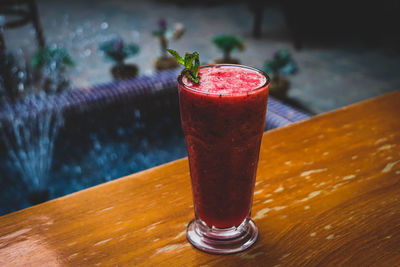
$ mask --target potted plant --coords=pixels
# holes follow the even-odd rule
[[[124,44],[123,40],[119,38],[116,38],[109,41],[102,43],[99,48],[104,53],[107,58],[112,60],[115,64],[111,69],[111,74],[115,80],[127,79],[135,77],[138,73],[138,69],[137,65],[133,64],[125,64],[124,60],[139,53],[139,46],[135,44]]]
[[[242,51],[246,48],[245,47],[242,41],[242,40],[235,36],[231,35],[219,35],[214,37],[212,41],[217,47],[219,49],[223,51],[223,58],[217,59],[216,58],[215,63],[225,63],[238,64],[240,63],[238,59],[232,58],[231,57],[231,52],[234,50]]]
[[[288,90],[290,86],[290,81],[284,76],[291,75],[297,73],[298,69],[296,62],[292,58],[291,54],[286,50],[279,50],[275,52],[273,58],[270,60],[265,62],[263,69],[265,72],[271,75],[271,83],[269,89],[269,93],[273,96],[282,99],[286,98]]]
[[[168,44],[170,40],[179,40],[184,33],[184,26],[180,23],[176,23],[173,28],[168,28],[166,19],[160,19],[158,22],[158,29],[151,33],[158,39],[160,43],[161,55],[156,59],[155,64],[155,68],[158,70],[162,70],[174,68],[178,67],[179,64],[177,62],[173,57],[168,56],[167,52]]]
[[[48,93],[53,92],[58,92],[63,90],[67,88],[69,83],[67,77],[66,79],[65,74],[68,68],[72,67],[74,63],[71,57],[65,49],[59,48],[55,48],[45,47],[38,50],[34,55],[32,60],[32,64],[34,71],[34,80],[38,83],[42,83],[41,87]]]

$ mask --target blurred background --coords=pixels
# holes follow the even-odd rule
[[[165,48],[171,48],[181,53],[199,51],[202,64],[220,62],[249,65],[266,71],[272,78],[270,95],[290,111],[290,107],[308,117],[400,89],[400,36],[398,32],[400,1],[382,1],[372,4],[360,4],[349,1],[212,1],[176,1],[72,0],[67,1],[33,0],[0,0],[0,215],[4,214],[186,156],[185,142],[180,127],[176,80],[180,68],[165,52]]]

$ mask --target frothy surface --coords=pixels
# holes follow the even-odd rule
[[[199,69],[200,82],[196,84],[190,81],[185,75],[182,80],[185,85],[194,89],[208,93],[231,94],[238,94],[247,92],[256,89],[263,85],[266,81],[266,77],[258,72],[250,69],[238,67],[227,66],[223,66],[219,67],[208,67]]]

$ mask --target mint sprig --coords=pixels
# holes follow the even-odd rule
[[[181,74],[183,74],[193,82],[195,83],[199,83],[200,76],[199,78],[198,74],[199,69],[200,65],[199,54],[198,52],[189,53],[185,53],[185,57],[183,59],[179,54],[179,53],[171,49],[167,49],[168,52],[177,60],[179,64],[183,65],[185,67],[182,71]]]

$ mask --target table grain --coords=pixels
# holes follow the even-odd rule
[[[267,132],[263,136],[252,211],[252,217],[259,228],[259,239],[251,249],[241,253],[223,256],[206,254],[195,249],[186,240],[185,231],[187,223],[194,217],[187,158],[182,159],[62,197],[42,204],[0,217],[0,266],[198,266],[358,266],[400,266],[400,90],[392,93],[317,116],[305,121]]]

